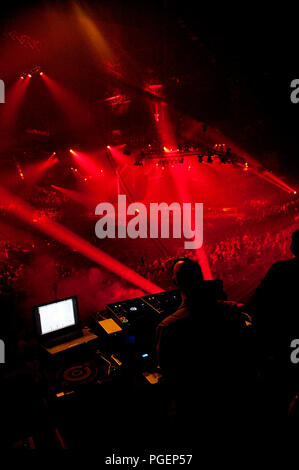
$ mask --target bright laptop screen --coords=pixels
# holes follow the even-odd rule
[[[41,332],[42,335],[54,332],[75,325],[75,315],[73,298],[69,298],[52,303],[41,306],[38,307],[38,313],[40,318]]]

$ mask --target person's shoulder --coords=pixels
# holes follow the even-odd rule
[[[295,258],[290,258],[292,259],[283,260],[279,260],[274,263],[270,268],[268,272],[270,274],[274,274],[283,272],[293,268],[298,265],[298,260]]]
[[[276,264],[280,265],[278,266],[283,266],[287,267],[292,266],[299,266],[299,262],[298,258],[294,257],[286,260],[281,260],[275,263]]]
[[[184,306],[181,306],[177,311],[170,315],[166,317],[163,321],[159,323],[158,327],[169,327],[187,319],[190,317],[190,313],[188,309]]]

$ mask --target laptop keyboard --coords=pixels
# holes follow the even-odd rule
[[[70,341],[73,339],[81,337],[83,335],[82,331],[77,331],[55,338],[51,339],[46,341],[45,346],[50,347],[51,347]]]

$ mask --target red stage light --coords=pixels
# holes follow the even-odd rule
[[[44,75],[43,74],[43,72],[40,72],[40,76]]]
[[[55,151],[52,155],[45,160],[33,163],[28,163],[24,169],[24,172],[26,176],[26,180],[31,184],[35,184],[41,178],[43,174],[56,164],[59,158],[55,157]]]
[[[7,148],[11,145],[14,145],[14,138],[15,126],[17,122],[19,115],[20,108],[24,99],[28,84],[30,80],[24,80],[19,77],[14,84],[11,85],[7,90],[5,98],[7,105],[1,108],[1,112],[0,121],[1,119],[0,127],[3,133],[3,137],[5,134],[5,139],[1,137],[0,145],[1,151]]]
[[[111,148],[108,144],[106,148],[109,149]]]
[[[84,100],[80,98],[74,93],[67,88],[62,85],[52,78],[50,78],[47,74],[43,73],[41,77],[43,81],[59,106],[68,119],[69,123],[73,128],[82,129],[82,127],[86,126],[88,121],[89,110]]]
[[[28,77],[31,78],[33,76],[30,74],[28,74]]]
[[[70,149],[70,153],[71,153],[73,157],[80,166],[80,167],[84,168],[85,172],[87,171],[89,175],[96,175],[98,174],[100,170],[97,164],[93,159],[93,158],[88,155],[87,154]]]
[[[90,207],[94,206],[98,201],[93,199],[93,197],[89,195],[84,192],[80,192],[53,185],[51,185],[53,188],[62,193],[68,198],[77,202],[85,206],[90,210]]]

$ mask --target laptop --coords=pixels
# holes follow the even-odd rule
[[[37,306],[33,307],[33,314],[35,322],[38,339],[40,343],[50,354],[54,354],[90,341],[98,337],[89,331],[80,327],[78,303],[76,295]]]

